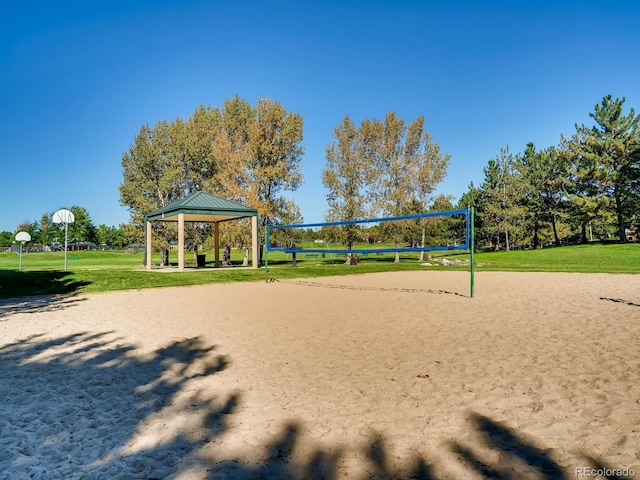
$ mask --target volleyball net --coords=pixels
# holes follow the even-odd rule
[[[268,225],[265,231],[265,257],[266,277],[268,282],[268,253],[280,252],[280,260],[291,260],[295,266],[297,260],[336,261],[347,256],[357,255],[361,259],[369,258],[384,259],[394,255],[398,258],[401,254],[418,259],[416,254],[420,252],[470,251],[469,265],[471,276],[471,297],[473,297],[474,273],[474,249],[473,208],[439,212],[431,212],[402,216],[331,222],[284,225]]]

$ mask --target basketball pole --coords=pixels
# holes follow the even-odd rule
[[[65,245],[64,264],[64,271],[67,271],[67,259],[68,239],[68,222],[65,221],[64,226],[65,224]]]

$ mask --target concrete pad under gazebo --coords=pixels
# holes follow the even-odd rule
[[[215,267],[219,267],[219,223],[242,218],[251,217],[252,237],[252,268],[258,268],[257,214],[257,210],[232,201],[221,198],[205,192],[198,192],[148,214],[145,217],[146,239],[146,269],[151,271],[152,239],[152,221],[178,222],[178,270],[184,270],[184,221],[214,223],[215,257]]]

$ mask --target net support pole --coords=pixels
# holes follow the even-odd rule
[[[470,207],[469,212],[470,226],[469,230],[470,246],[470,298],[474,297],[474,260],[475,231],[474,226],[475,223],[474,218],[474,207]]]

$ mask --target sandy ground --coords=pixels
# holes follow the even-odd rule
[[[460,272],[405,272],[268,283],[248,283],[145,290],[80,296],[4,301],[0,304],[0,479],[124,479],[313,478],[538,479],[603,478],[590,473],[608,473],[610,478],[640,478],[640,276],[587,274],[482,273],[476,278],[476,299],[468,298],[468,274]]]

